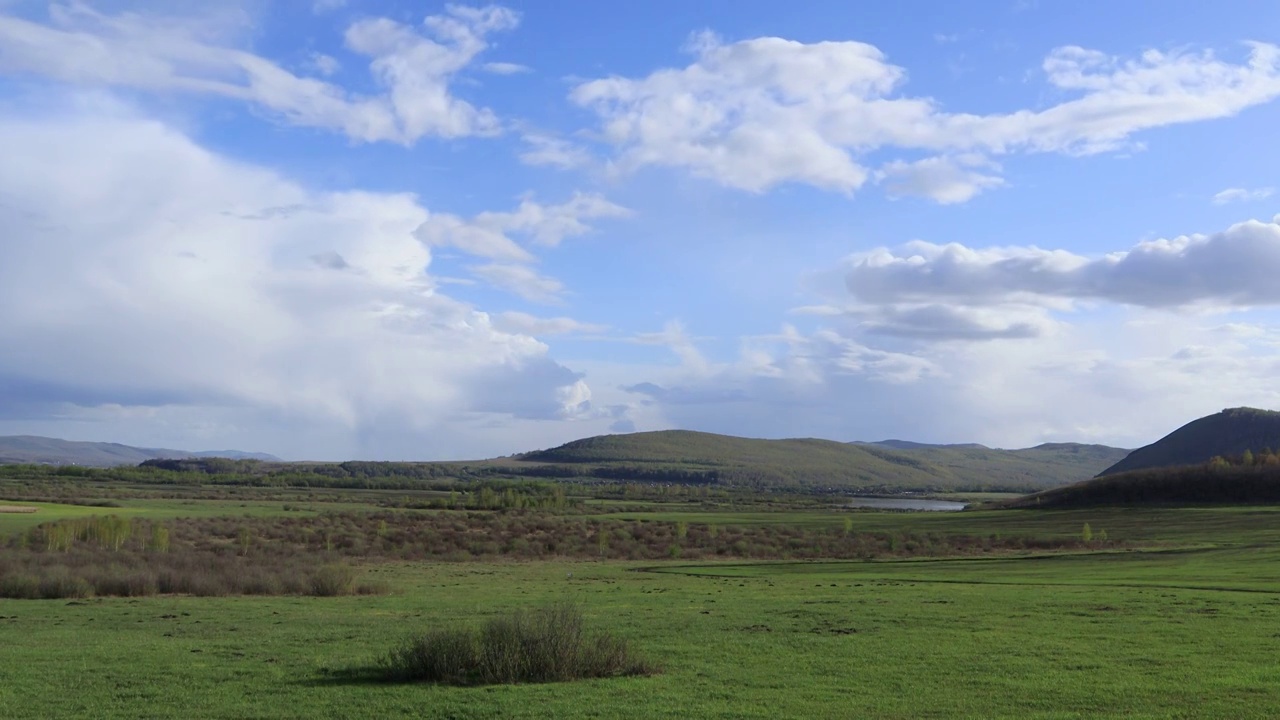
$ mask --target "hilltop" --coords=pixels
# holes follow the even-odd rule
[[[1054,444],[1019,450],[997,450],[977,445],[938,446],[894,441],[878,443],[846,443],[816,439],[753,439],[691,431],[675,430],[589,437],[554,448],[523,454],[509,470],[518,474],[553,476],[558,475],[645,479],[665,479],[757,485],[825,487],[880,491],[965,489],[1030,489],[1056,486],[1090,476],[1127,454],[1125,450],[1094,445]]]
[[[1215,414],[1198,419],[1179,428],[1156,442],[1133,451],[1128,456],[1101,472],[1098,476],[1104,476],[1145,469],[1203,464],[1215,457],[1231,457],[1243,454],[1247,450],[1255,454],[1268,448],[1280,449],[1280,412],[1244,407],[1227,409]]]
[[[1058,486],[1089,477],[1123,457],[1128,451],[1103,446],[1062,443],[1017,450],[1000,450],[977,445],[931,445],[901,441],[881,443],[848,443],[819,439],[754,439],[691,431],[675,430],[589,437],[549,449],[489,460],[437,462],[286,462],[267,456],[232,451],[202,452],[139,448],[107,443],[79,443],[43,438],[0,438],[0,461],[109,467],[141,464],[144,471],[192,472],[271,484],[402,487],[431,482],[509,479],[647,482],[732,485],[771,489],[877,492],[972,490],[1027,492]]]
[[[153,459],[201,457],[221,457],[235,459],[280,460],[272,455],[231,450],[198,452],[157,448],[143,448],[114,443],[72,441],[36,436],[0,436],[0,464],[35,464],[76,465],[92,467],[107,467],[138,464]]]

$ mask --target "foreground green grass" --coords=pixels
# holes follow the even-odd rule
[[[1280,665],[1274,660],[1280,617],[1280,550],[1238,545],[1197,551],[942,561],[713,564],[531,563],[400,565],[369,568],[401,590],[394,596],[367,598],[163,598],[66,601],[0,601],[0,703],[6,717],[405,717],[723,717],[976,717],[1274,717],[1280,714]],[[409,632],[561,599],[580,600],[591,622],[631,640],[636,650],[665,669],[659,676],[561,684],[464,688],[366,683],[359,673]],[[1266,535],[1275,526],[1272,515],[1245,515],[1256,527],[1235,537]],[[923,517],[894,515],[901,524]]]

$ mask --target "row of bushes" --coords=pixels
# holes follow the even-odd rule
[[[118,550],[135,554],[169,550],[170,554],[222,558],[250,558],[257,562],[294,564],[302,557],[326,563],[341,558],[409,560],[466,560],[476,558],[538,559],[552,557],[650,560],[673,556],[685,558],[832,559],[974,555],[1001,551],[1070,549],[1084,546],[1081,538],[943,534],[934,532],[857,532],[851,519],[846,529],[775,525],[737,526],[585,518],[536,512],[331,512],[309,517],[201,518],[159,523],[138,520]],[[65,547],[53,548],[46,538],[57,535],[60,524],[53,522],[9,538],[8,548],[34,554],[65,552]]]
[[[169,525],[140,523],[148,532],[126,538],[117,548],[114,537],[107,542],[82,542],[51,550],[48,544],[12,545],[0,554],[0,597],[26,599],[75,598],[95,596],[145,596],[159,594],[183,594],[201,596],[250,595],[304,595],[325,596],[386,593],[386,584],[359,581],[356,569],[335,554],[316,552],[291,554],[230,554],[184,541],[157,548],[153,538],[170,532]],[[66,537],[58,522],[36,530],[54,537]]]

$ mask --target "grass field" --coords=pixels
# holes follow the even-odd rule
[[[111,501],[116,505],[111,507],[23,501],[11,504],[37,508],[36,512],[16,513],[0,513],[0,537],[47,522],[92,516],[113,515],[123,517],[159,520],[186,518],[238,516],[261,517],[288,516],[312,516],[322,511],[357,510],[372,510],[375,506],[358,502],[293,503],[270,501],[151,499],[123,499]]]
[[[0,600],[0,707],[5,717],[327,717],[400,716],[469,718],[838,717],[918,718],[1274,717],[1280,713],[1280,507],[937,513],[826,512],[730,513],[674,511],[641,514],[649,520],[727,525],[760,522],[827,525],[851,517],[861,530],[1070,536],[1087,522],[1141,548],[1107,552],[862,562],[679,562],[570,561],[366,564],[361,572],[394,588],[391,595],[364,597],[97,598],[85,600]],[[630,640],[636,650],[664,669],[657,676],[554,684],[462,688],[369,682],[363,672],[408,633],[564,599],[581,601],[589,620]],[[285,512],[216,501],[199,508],[150,500],[132,509],[160,516]],[[37,512],[118,512],[131,509],[59,506]],[[5,515],[0,523],[24,522],[31,515]]]

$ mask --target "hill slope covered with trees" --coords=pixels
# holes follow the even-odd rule
[[[1090,445],[1054,444],[1021,450],[996,450],[974,445],[939,446],[873,443],[845,443],[813,439],[764,440],[675,430],[589,437],[551,449],[523,454],[516,472],[551,476],[561,472],[584,476],[665,479],[767,486],[826,487],[878,491],[968,489],[1025,489],[1051,487],[1087,477],[1127,454],[1125,450]]]
[[[1218,456],[1225,457],[1239,456],[1248,451],[1255,454],[1270,449],[1280,450],[1280,412],[1241,407],[1228,409],[1193,421],[1179,428],[1156,442],[1136,450],[1098,475],[1103,476],[1145,469],[1203,464]]]
[[[1149,468],[1102,476],[1068,486],[1050,489],[1002,503],[1004,507],[1050,509],[1101,506],[1154,506],[1237,504],[1272,504],[1280,502],[1280,455],[1273,453],[1246,453],[1231,458],[1217,457],[1206,463],[1185,466]]]

